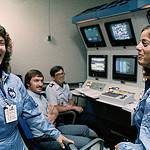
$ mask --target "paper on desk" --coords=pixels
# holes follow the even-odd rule
[[[81,95],[80,92],[76,91],[78,90],[73,90],[70,92],[74,95],[79,96]]]
[[[96,99],[100,97],[100,92],[98,91],[87,91],[89,92],[84,92],[84,96],[85,95],[94,99]]]
[[[100,94],[101,93],[97,90],[96,90],[89,88],[78,88],[74,90],[78,91],[76,92],[80,92],[79,93],[92,98],[95,99],[99,98]]]
[[[134,102],[128,104],[122,107],[122,109],[123,109],[132,113],[132,111],[133,113],[138,103],[138,101],[134,101]]]

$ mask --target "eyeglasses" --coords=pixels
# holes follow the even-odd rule
[[[55,76],[58,76],[65,75],[65,72],[60,72],[62,73],[56,73]]]
[[[150,41],[145,39],[143,39],[139,41],[140,44],[141,42],[143,46],[146,47],[150,45]]]

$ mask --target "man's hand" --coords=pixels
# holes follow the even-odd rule
[[[62,148],[65,149],[64,143],[67,142],[65,143],[70,143],[74,144],[74,141],[71,140],[62,135],[61,135],[57,138],[57,142],[59,142]]]
[[[80,113],[83,112],[83,108],[79,106],[71,106],[74,108],[72,109]]]

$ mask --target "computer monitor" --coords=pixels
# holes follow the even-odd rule
[[[88,57],[88,61],[89,65],[88,63],[89,67],[88,65],[89,69],[89,76],[94,77],[98,77],[107,78],[107,55],[89,55]]]
[[[137,80],[137,56],[135,55],[114,55],[113,58],[113,63],[112,78],[115,80],[136,82]]]
[[[108,37],[112,46],[132,46],[137,44],[133,28],[132,24],[131,19],[123,19],[125,20],[121,20],[109,22],[105,23],[105,27],[108,35]]]
[[[85,43],[88,48],[95,47],[106,47],[106,42],[105,44],[104,38],[102,34],[102,32],[100,28],[99,24],[95,24],[97,25],[92,25],[88,26],[80,27],[80,31],[82,35],[83,39]]]

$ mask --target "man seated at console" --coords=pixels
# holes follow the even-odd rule
[[[31,70],[27,72],[25,76],[25,85],[29,94],[38,105],[38,108],[40,112],[44,114],[44,115],[49,121],[54,123],[56,118],[57,118],[58,113],[57,109],[53,106],[48,104],[48,102],[44,96],[42,94],[43,85],[44,77],[42,73],[38,70]],[[87,126],[83,125],[63,125],[65,126],[61,126],[57,127],[60,131],[75,142],[75,145],[79,148],[80,148],[85,145],[91,141],[91,139],[97,136],[95,132],[94,134],[94,131],[91,131]],[[50,144],[49,142],[45,142],[40,144],[45,148],[47,147],[47,150]],[[39,132],[40,134],[40,131],[36,131]],[[52,149],[51,147],[50,149]]]
[[[72,99],[72,95],[68,84],[65,81],[65,74],[64,70],[62,66],[55,66],[51,68],[50,73],[52,80],[48,86],[46,88],[46,96],[49,103],[50,104],[55,106],[59,112],[64,112],[70,110],[74,110],[80,113],[83,111],[83,108],[79,106],[75,106],[74,104],[74,100]]]

